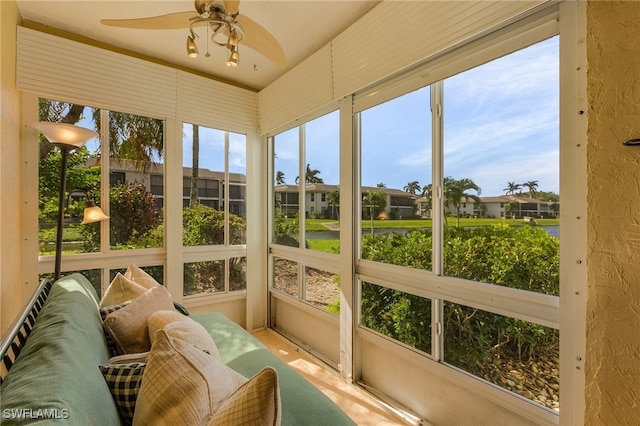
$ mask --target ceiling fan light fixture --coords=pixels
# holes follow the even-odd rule
[[[233,28],[229,30],[229,35],[227,43],[227,47],[231,50],[235,50],[235,49],[238,45],[238,38],[237,29]]]
[[[207,31],[207,48],[206,57],[210,57],[209,50],[209,40],[216,45],[227,48],[229,56],[226,62],[228,66],[239,66],[239,59],[238,46],[242,44],[264,56],[280,69],[284,69],[286,62],[284,51],[277,40],[268,30],[239,12],[239,4],[241,0],[196,0],[194,4],[195,10],[180,12],[142,18],[124,19],[103,19],[99,21],[104,25],[123,28],[144,29],[161,29],[168,30],[186,28],[190,31],[186,44],[188,57],[198,57],[198,49],[195,40],[200,37],[194,32],[194,28],[205,26]],[[209,32],[213,33],[209,39]],[[245,40],[247,34],[251,35]]]
[[[198,51],[194,38],[193,33],[187,37],[186,47],[188,56],[193,58],[198,57]]]
[[[239,53],[237,49],[230,49],[230,56],[228,61],[227,61],[226,65],[232,67],[237,67],[239,64]]]

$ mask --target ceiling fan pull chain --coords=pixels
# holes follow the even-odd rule
[[[207,50],[205,56],[207,58],[211,56],[209,52],[209,25],[206,26],[207,35],[206,40],[207,46]]]

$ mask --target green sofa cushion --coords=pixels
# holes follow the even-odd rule
[[[81,274],[73,274],[62,278],[55,283],[26,344],[2,385],[0,391],[1,425],[61,423],[80,425],[119,425],[120,421],[117,410],[105,381],[98,367],[107,361],[108,355],[98,309],[98,298],[91,284]]]
[[[247,378],[251,377],[267,366],[273,367],[278,372],[282,409],[282,426],[316,425],[323,426],[356,425],[349,417],[325,395],[272,353],[260,342],[241,327],[220,313],[193,314],[191,318],[203,325],[212,336],[218,348],[221,360],[233,369]]]

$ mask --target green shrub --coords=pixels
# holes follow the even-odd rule
[[[183,242],[184,246],[214,245],[224,244],[224,212],[201,204],[197,204],[183,209]],[[234,214],[229,214],[229,222],[230,244],[242,244],[246,227],[244,219]]]
[[[142,237],[156,228],[161,224],[161,218],[156,208],[156,202],[153,196],[142,183],[136,181],[132,183],[121,183],[110,188],[110,241],[111,245],[130,245],[133,241]]]
[[[471,229],[449,227],[445,230],[444,267],[446,275],[487,283],[554,295],[559,295],[559,241],[542,229],[533,227],[516,228],[503,225],[496,225]],[[446,302],[444,312],[444,347],[446,361],[472,371],[479,363],[486,362],[493,357],[529,358],[557,351],[559,339],[557,331],[542,326],[460,305]],[[431,351],[431,300],[368,283],[362,283],[362,325],[426,352]],[[408,267],[431,270],[432,239],[430,230],[416,230],[403,234],[363,235],[362,258]]]
[[[183,246],[216,245],[224,244],[224,212],[201,204],[197,204],[183,209]],[[185,264],[184,270],[184,295],[195,294],[205,291],[224,291],[224,282],[225,278],[224,261],[207,261]],[[246,227],[244,219],[233,214],[229,214],[229,228],[230,244],[243,244]],[[229,272],[234,273],[234,268]],[[239,280],[232,276],[231,279]]]
[[[109,191],[110,201],[110,245],[116,249],[133,249],[149,247],[163,247],[163,233],[162,220],[156,208],[156,200],[143,184],[137,181],[132,183],[123,183],[110,187]],[[83,237],[84,251],[91,252],[99,249],[100,233],[100,222],[87,224],[82,226],[80,231]],[[83,203],[77,203],[79,207],[83,207]]]

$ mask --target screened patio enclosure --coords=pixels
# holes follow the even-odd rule
[[[489,228],[458,225],[455,210],[479,195],[499,196],[508,180],[536,181],[540,191],[558,194],[585,194],[585,177],[576,172],[586,164],[585,154],[574,146],[586,137],[578,111],[583,89],[585,52],[578,45],[585,32],[583,4],[529,1],[521,2],[383,2],[340,35],[263,90],[257,92],[104,49],[26,26],[17,26],[17,89],[22,92],[23,124],[67,114],[72,107],[82,108],[80,125],[97,129],[100,135],[77,160],[77,167],[85,170],[110,220],[83,232],[70,219],[62,272],[83,271],[99,292],[132,261],[150,273],[192,312],[218,310],[249,330],[272,328],[352,381],[414,420],[421,419],[437,424],[576,424],[584,410],[584,299],[571,296],[586,289],[586,270],[576,260],[585,257],[584,197],[560,198],[560,219],[553,235],[538,227],[498,224]],[[53,270],[53,256],[46,240],[51,225],[32,208],[25,214],[26,233],[36,241],[26,249],[39,267],[27,274],[30,285]],[[47,190],[39,179],[46,167],[38,161],[37,131],[23,128],[24,174],[27,204],[37,206]],[[134,131],[113,132],[113,126],[144,122],[145,165],[129,163],[120,156]],[[146,197],[153,214],[132,221],[118,200],[122,190]],[[402,43],[376,30],[401,9],[404,17]],[[415,231],[384,226],[411,217],[424,222]],[[295,201],[286,201],[276,188],[285,184],[295,189]],[[429,219],[419,219],[417,199],[430,205]],[[522,376],[539,369],[539,383]],[[381,187],[388,189],[383,202],[375,197]],[[487,255],[489,240],[500,253]],[[321,239],[326,227],[333,237]],[[121,233],[129,221],[130,234]]]

